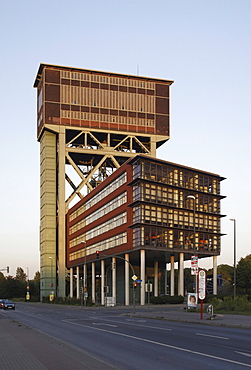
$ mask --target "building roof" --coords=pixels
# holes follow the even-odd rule
[[[142,158],[149,161],[154,162],[158,164],[164,164],[169,165],[174,167],[178,167],[180,168],[205,174],[207,174],[210,176],[219,177],[220,179],[220,181],[227,179],[226,178],[214,173],[209,172],[207,171],[194,168],[172,162],[167,161],[162,159],[151,157],[148,156],[143,154],[140,154],[128,160],[126,163],[132,164],[138,160],[140,158]]]
[[[106,76],[118,77],[131,79],[145,80],[154,82],[158,82],[165,83],[169,85],[170,85],[175,81],[164,79],[148,77],[133,75],[123,74],[112,72],[99,71],[95,70],[79,68],[67,66],[63,66],[48,64],[41,63],[39,67],[33,87],[37,87],[40,80],[44,68],[46,67],[54,69],[60,69],[69,70],[73,72],[83,72],[93,74],[97,73]]]

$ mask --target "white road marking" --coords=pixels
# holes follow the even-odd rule
[[[236,353],[249,357],[251,357],[251,353],[246,353],[235,351]]]
[[[211,335],[200,333],[196,333],[196,335],[210,337],[220,339],[228,340],[231,338],[218,336]]]
[[[172,329],[166,328],[157,327],[153,326],[143,325],[137,324],[136,325],[135,320],[133,320],[128,319],[125,321],[131,321],[134,323],[128,322],[124,322],[114,321],[116,322],[114,323],[120,324],[131,325],[140,327],[144,327],[147,328],[160,330],[165,331],[172,331]],[[115,322],[112,320],[111,320],[103,318],[98,318],[101,320]],[[144,322],[147,320],[143,321]],[[137,320],[136,322],[138,322]]]
[[[116,325],[109,324],[103,323],[91,323],[94,325],[99,325],[113,327],[119,327]]]
[[[62,320],[74,325],[81,326],[91,329],[100,331],[105,332],[116,335],[129,338],[136,340],[153,344],[168,348],[174,349],[179,351],[186,352],[204,357],[210,358],[230,363],[244,366],[249,367],[251,368],[251,364],[248,364],[237,361],[232,360],[225,358],[212,355],[183,348],[158,342],[138,337],[116,332],[91,326],[68,321],[69,320]]]

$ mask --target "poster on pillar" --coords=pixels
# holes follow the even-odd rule
[[[187,307],[190,308],[197,308],[198,298],[198,297],[197,293],[188,293],[187,296]]]

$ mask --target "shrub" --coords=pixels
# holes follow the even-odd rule
[[[180,295],[178,297],[178,295],[176,296],[168,296],[168,300],[167,303],[172,304],[180,304],[184,303],[184,297]]]
[[[184,302],[184,298],[185,297],[176,295],[177,296],[162,296],[152,297],[150,298],[150,302],[153,304],[180,304]]]
[[[251,314],[251,304],[249,301],[247,296],[238,296],[234,298],[230,296],[229,297],[225,297],[222,299],[217,298],[213,298],[210,303],[212,303],[214,307],[214,309],[221,311],[227,311],[234,312],[232,311],[239,312],[250,312]]]

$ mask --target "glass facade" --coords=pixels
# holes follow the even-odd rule
[[[220,199],[223,198],[219,195],[221,178],[219,176],[186,168],[181,168],[174,164],[170,163],[160,163],[140,158],[133,163],[133,177],[134,181],[133,190],[133,245],[135,248],[142,247],[150,247],[210,252],[220,253]]]
[[[133,166],[133,177],[134,179],[139,177],[143,179],[161,183],[175,186],[179,186],[187,189],[199,191],[211,194],[220,194],[220,182],[214,177],[204,173],[199,173],[195,170],[190,170],[182,168],[178,168],[171,164],[157,164],[157,163],[144,160],[138,160]]]
[[[69,246],[70,248],[74,247],[79,244],[83,241],[89,240],[104,233],[108,231],[116,228],[126,223],[127,219],[126,212],[124,212],[120,214],[97,226],[86,232],[85,232],[78,236],[70,240]]]
[[[88,216],[83,218],[83,219],[69,228],[70,235],[74,233],[89,224],[95,221],[119,207],[127,201],[127,196],[125,191],[124,193],[123,193],[106,204],[98,209],[97,211],[92,213]]]
[[[181,166],[168,162],[142,156],[138,156],[129,160],[114,180],[100,191],[96,189],[92,197],[69,214],[69,261],[75,261],[86,256],[95,255],[96,250],[100,251],[114,248],[114,254],[118,253],[116,247],[120,247],[118,252],[130,250],[135,252],[139,249],[154,250],[159,253],[166,251],[170,254],[186,253],[186,261],[194,252],[202,257],[220,254],[221,225],[220,202],[223,197],[219,194],[221,177],[217,175]],[[86,241],[87,245],[85,249],[81,241]],[[123,192],[119,193],[119,188],[123,185]],[[116,196],[112,194],[117,189]],[[95,204],[95,211],[91,209]],[[102,201],[102,205],[97,206]]]
[[[124,184],[127,180],[127,175],[125,171],[124,173],[100,191],[93,197],[70,214],[69,220],[72,221],[77,217],[81,215],[84,212],[99,202],[104,198],[109,195],[114,191]]]
[[[122,233],[114,236],[110,238],[105,239],[100,242],[93,244],[90,246],[86,248],[82,248],[74,252],[70,253],[69,257],[69,261],[72,261],[85,257],[85,252],[87,256],[93,254],[98,250],[98,251],[102,251],[122,245],[127,243],[127,234],[128,233],[124,232]]]

